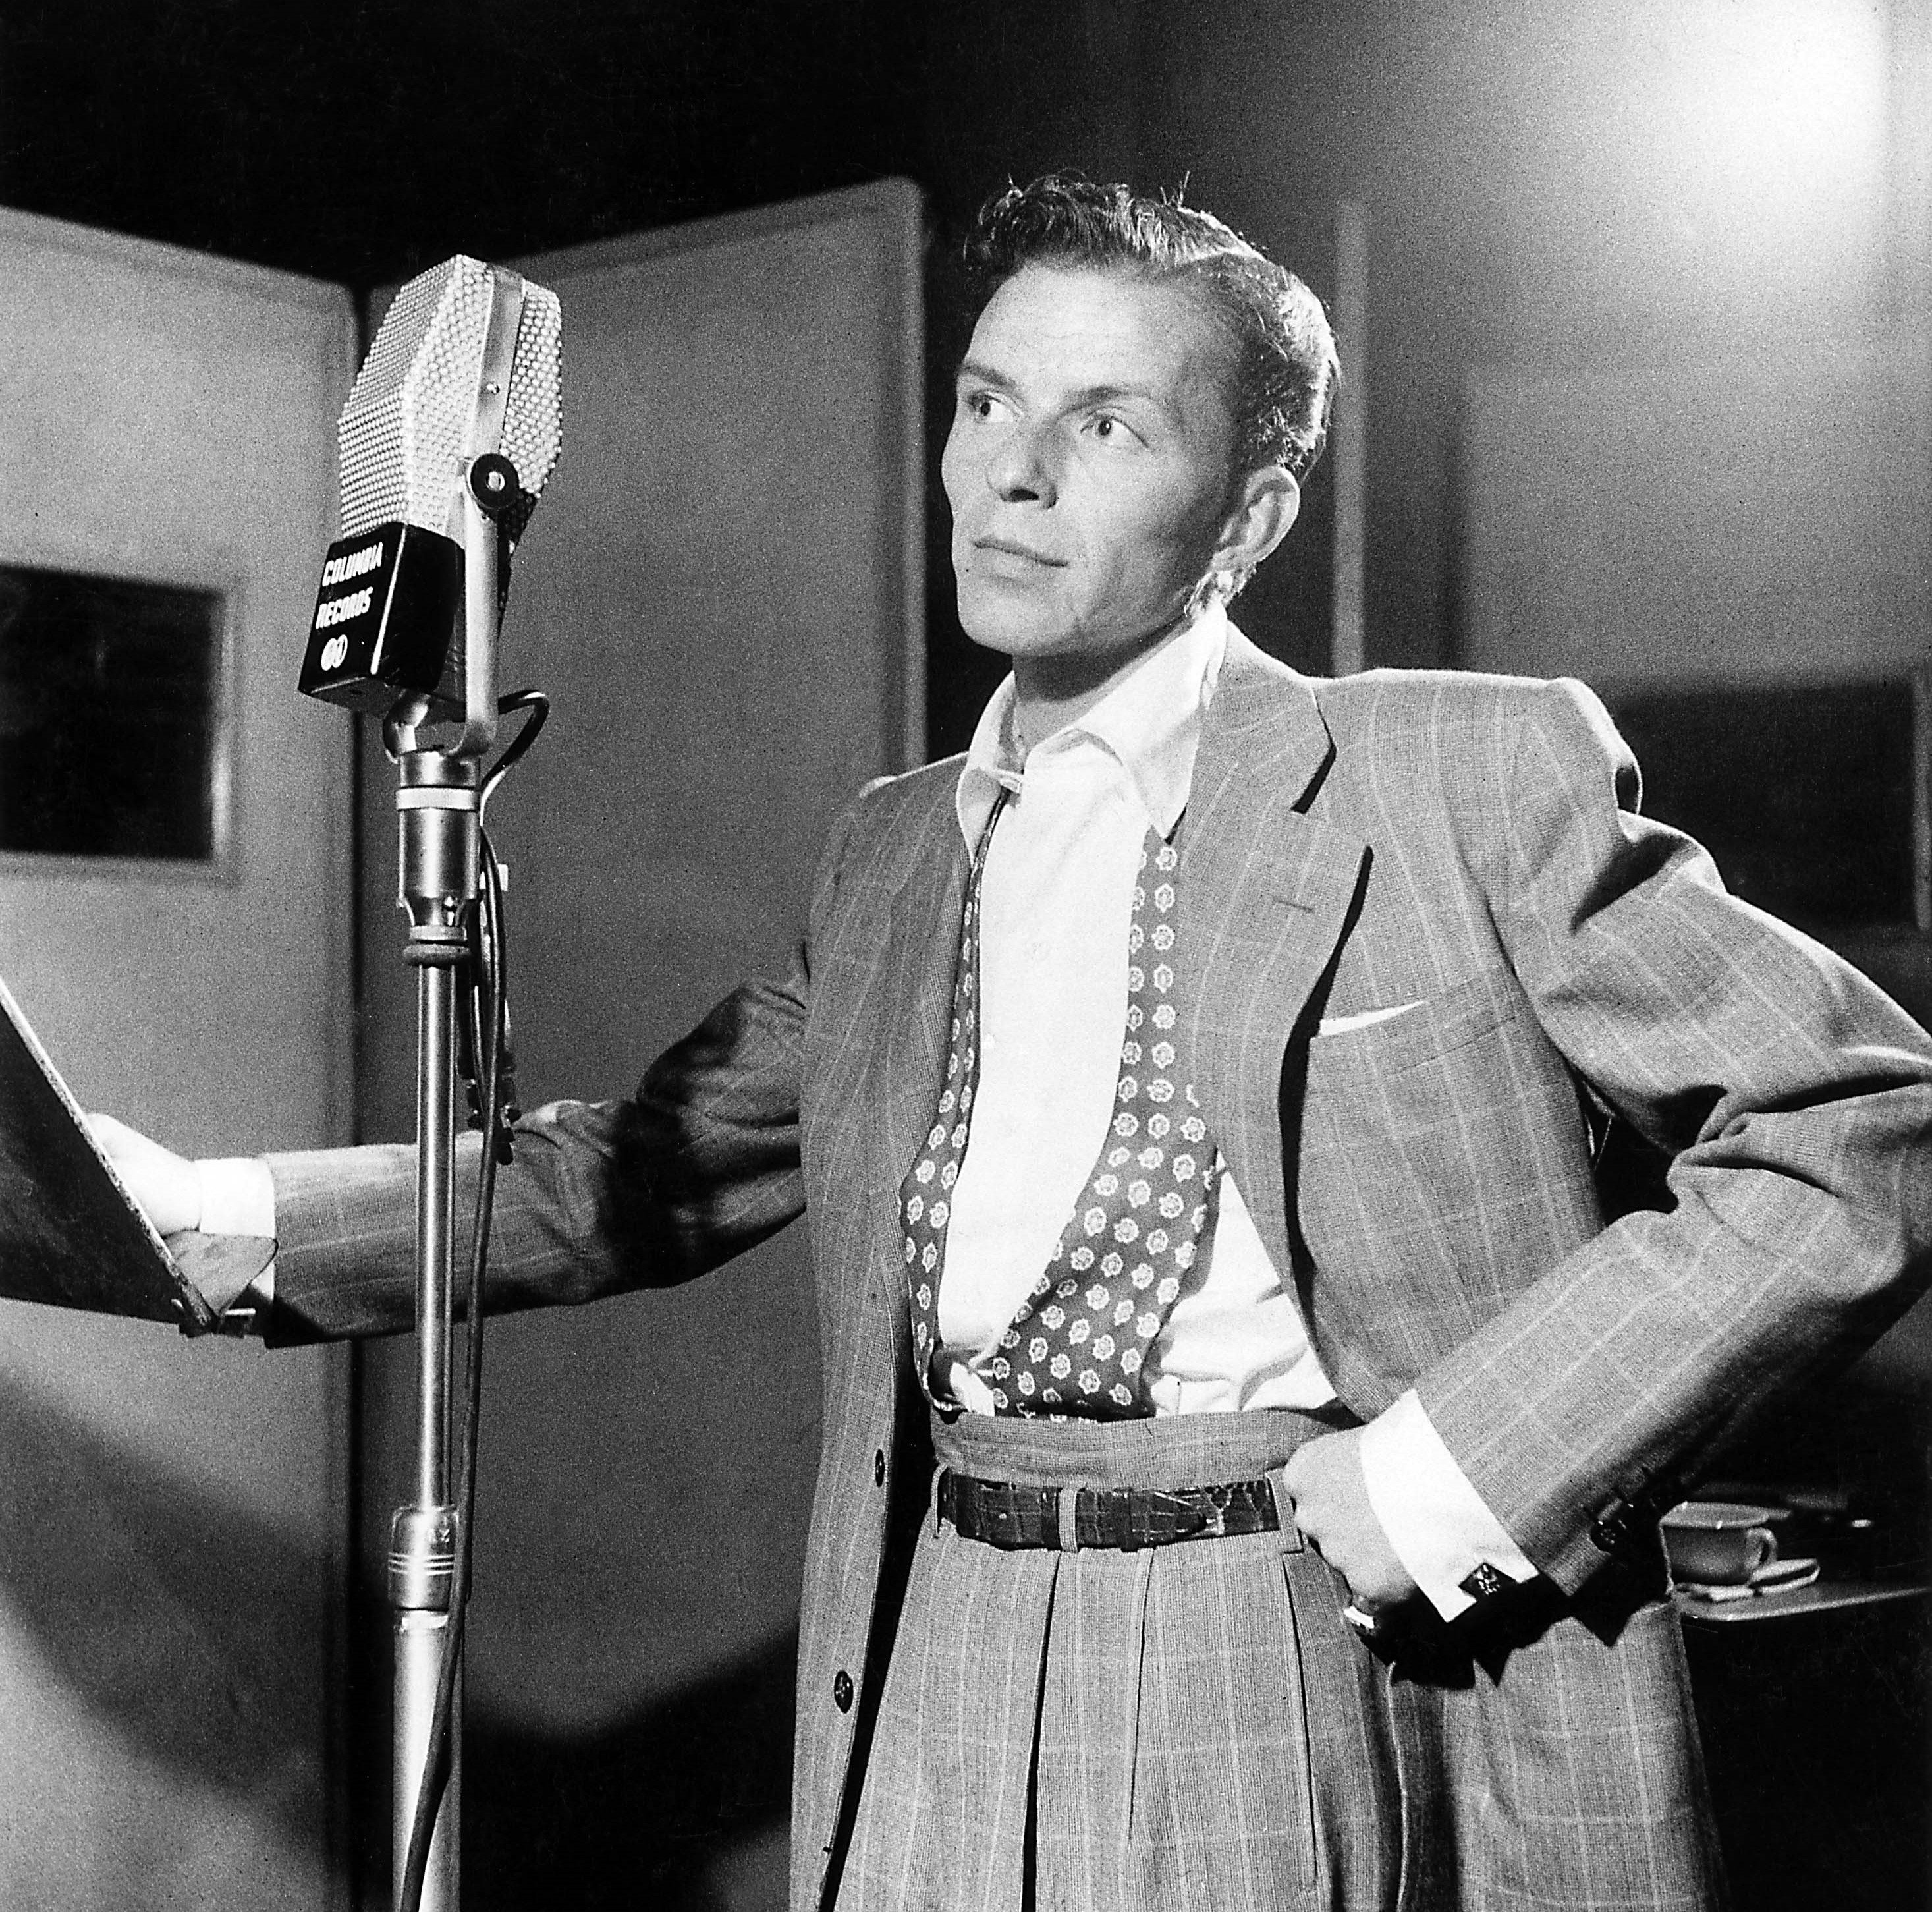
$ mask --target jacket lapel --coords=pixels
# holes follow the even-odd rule
[[[1283,1060],[1288,1043],[1344,932],[1367,860],[1366,844],[1304,814],[1301,809],[1333,755],[1333,744],[1309,683],[1233,632],[1202,734],[1181,841],[1180,933],[1194,1073],[1220,1148],[1270,1253],[1286,1271],[1288,1253],[1280,1106]]]

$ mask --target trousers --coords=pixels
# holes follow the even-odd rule
[[[1706,1912],[1723,1898],[1676,1616],[1666,1599],[1628,1603],[1611,1616],[1569,1610],[1546,1589],[1486,1634],[1443,1625],[1425,1609],[1390,1638],[1368,1641],[1342,1618],[1347,1588],[1294,1529],[1138,1550],[1002,1550],[962,1537],[930,1513],[916,1541],[836,1903],[838,1912],[1373,1912],[1655,1907]],[[1271,1410],[1094,1424],[964,1415],[932,1428],[938,1468],[1032,1485],[1184,1488],[1261,1477],[1336,1422],[1319,1415]],[[1642,1772],[1626,1772],[1634,1719],[1667,1722],[1635,1737]]]
[[[1352,1855],[1344,1871],[1366,1873],[1360,1904],[1385,1903],[1401,1848],[1384,1669],[1341,1617],[1346,1590],[1294,1529],[1138,1550],[998,1550],[929,1518],[916,1549],[838,1901],[840,1912],[966,1912],[1208,1906],[1238,1912],[1309,1904],[1338,1840]],[[1180,1416],[1112,1424],[1044,1423],[968,1415],[933,1430],[938,1465],[968,1475],[1030,1484],[1179,1488],[1260,1477],[1332,1424],[1296,1412]]]

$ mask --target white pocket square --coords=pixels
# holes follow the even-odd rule
[[[1317,1037],[1345,1034],[1394,1019],[1424,1006],[1420,999],[1401,1004],[1373,1008],[1341,1016],[1324,1018],[1318,1023]]]

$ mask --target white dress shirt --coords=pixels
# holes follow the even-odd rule
[[[968,842],[976,845],[1000,788],[1010,794],[988,851],[980,890],[981,1057],[970,1140],[952,1201],[938,1314],[943,1367],[962,1403],[991,1411],[985,1371],[1000,1336],[1046,1264],[1096,1166],[1113,1116],[1128,994],[1128,937],[1134,882],[1149,824],[1168,837],[1186,803],[1203,707],[1222,653],[1225,619],[1203,619],[1161,648],[1082,720],[1046,739],[1015,769],[1008,738],[1014,694],[1010,678],[982,716],[959,782],[958,812]],[[1310,1346],[1298,1307],[1268,1259],[1233,1178],[1222,1177],[1215,1221],[1145,1367],[1156,1413],[1321,1405],[1335,1396]]]

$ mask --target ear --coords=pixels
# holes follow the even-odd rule
[[[1294,524],[1300,509],[1300,492],[1298,481],[1283,466],[1271,465],[1250,472],[1242,481],[1225,521],[1213,563],[1214,571],[1230,574],[1242,581],[1276,548]]]

